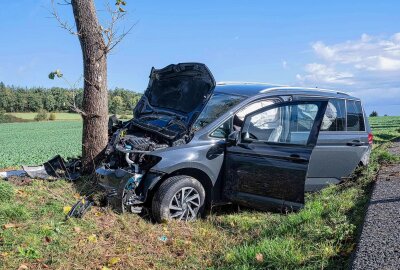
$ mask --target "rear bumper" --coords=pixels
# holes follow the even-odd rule
[[[370,146],[369,148],[368,146],[367,152],[366,150],[362,157],[360,161],[363,166],[365,166],[369,164],[370,157],[372,148],[372,146]]]

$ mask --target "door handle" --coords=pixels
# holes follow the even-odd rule
[[[365,143],[358,140],[354,140],[346,143],[348,144],[346,145],[351,146],[363,146],[364,144]]]
[[[292,162],[299,163],[306,163],[310,160],[301,157],[300,155],[296,154],[291,154],[289,157],[289,158]]]

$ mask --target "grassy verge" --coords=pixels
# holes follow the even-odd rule
[[[205,269],[340,269],[345,267],[356,242],[357,230],[362,222],[371,184],[379,167],[379,162],[394,162],[396,158],[387,153],[384,146],[374,149],[370,166],[359,172],[356,178],[341,185],[329,187],[320,192],[308,196],[305,208],[299,212],[290,214],[264,213],[252,211],[210,216],[206,219],[187,224],[174,222],[166,224],[155,224],[136,215],[118,215],[107,209],[95,207],[82,219],[64,220],[64,207],[72,204],[79,196],[74,185],[65,181],[50,182],[34,181],[28,186],[16,186],[4,181],[0,183],[0,269],[17,269],[21,264],[33,269],[47,268],[54,269]]]
[[[81,116],[79,114],[75,113],[55,113],[56,117],[56,120],[62,120],[66,121],[81,120]],[[29,120],[33,121],[35,116],[37,115],[37,112],[32,112],[30,113],[10,113],[7,115],[11,115],[18,118],[25,120]]]
[[[372,183],[382,162],[399,162],[399,158],[391,155],[386,151],[387,143],[374,148],[370,166],[359,172],[355,178],[338,186],[331,186],[318,193],[309,195],[304,209],[296,213],[282,214],[250,211],[211,215],[207,219],[189,223],[154,224],[136,215],[118,215],[107,209],[95,207],[82,219],[65,220],[64,208],[75,202],[79,196],[77,187],[65,181],[50,182],[34,181],[28,185],[18,186],[0,180],[0,269],[17,269],[22,265],[36,269],[213,269],[344,269],[350,256],[355,247],[358,230],[362,222]],[[80,149],[81,123],[77,122],[61,122],[50,122],[7,124],[0,125],[0,130],[4,143],[0,145],[0,167],[41,162],[64,150],[67,157],[74,150],[79,155]],[[376,141],[384,142],[400,136],[399,127],[381,128],[377,125],[374,131]]]

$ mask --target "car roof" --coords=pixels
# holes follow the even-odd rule
[[[237,95],[245,96],[249,97],[254,96],[261,94],[266,94],[270,93],[275,95],[303,95],[318,96],[329,97],[353,99],[359,99],[349,95],[347,93],[335,90],[315,88],[299,87],[295,87],[273,84],[264,83],[242,82],[218,82],[214,91],[215,92]]]

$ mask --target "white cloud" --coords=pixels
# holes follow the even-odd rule
[[[330,84],[338,84],[351,85],[355,82],[352,80],[354,76],[351,72],[338,72],[332,67],[322,64],[315,63],[311,63],[306,65],[305,70],[308,74],[304,75],[297,74],[296,78],[302,81],[320,82]]]
[[[371,103],[377,104],[390,101],[398,103],[400,99],[400,32],[387,37],[364,34],[358,39],[334,44],[327,44],[322,41],[318,41],[311,44],[316,61],[305,65],[303,74],[296,74],[297,80],[303,84],[310,86],[327,87],[338,89],[339,88],[352,93],[357,96],[361,97]]]
[[[282,62],[282,66],[285,70],[286,69],[288,68],[288,64],[286,60],[283,60]]]
[[[366,34],[362,34],[361,38],[357,40],[340,43],[328,46],[321,41],[316,42],[311,45],[316,55],[323,60],[330,62],[332,64],[349,64],[355,67],[368,70],[387,71],[400,71],[400,67],[399,63],[400,59],[400,33],[397,33],[386,39],[370,36]]]

